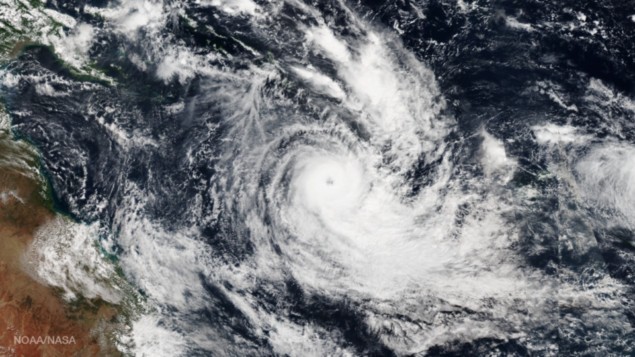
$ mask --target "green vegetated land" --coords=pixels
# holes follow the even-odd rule
[[[20,258],[40,228],[57,219],[69,221],[71,225],[79,223],[59,212],[55,212],[51,187],[42,173],[40,157],[36,148],[25,139],[18,139],[12,131],[9,111],[4,107],[3,89],[0,83],[0,317],[0,355],[50,355],[119,355],[117,336],[142,309],[143,302],[136,290],[127,282],[115,260],[110,258],[95,240],[95,249],[103,254],[103,264],[114,265],[113,273],[105,283],[122,294],[124,299],[118,304],[112,304],[100,299],[86,299],[77,290],[77,298],[71,302],[63,298],[63,290],[43,284],[23,270]],[[53,44],[55,39],[62,38],[71,31],[74,20],[45,7],[40,0],[0,0],[0,81],[2,81],[2,72],[25,51],[38,50],[45,51],[54,58],[54,72],[77,81],[88,81],[105,85],[110,84],[103,72],[89,64],[78,69],[63,60],[56,52]],[[76,335],[78,343],[73,346],[64,345],[49,347],[33,345],[13,346],[13,335],[16,331],[24,335],[35,335],[55,332],[67,335]]]

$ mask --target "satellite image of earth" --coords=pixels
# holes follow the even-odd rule
[[[123,356],[168,357],[193,356],[635,356],[635,0],[0,0],[0,357]]]

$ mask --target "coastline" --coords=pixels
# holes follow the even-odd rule
[[[117,322],[118,308],[99,299],[70,301],[65,300],[59,288],[49,286],[29,273],[31,262],[25,262],[24,255],[33,242],[38,231],[58,218],[59,214],[53,211],[46,182],[38,173],[36,152],[23,141],[14,140],[8,131],[0,129],[0,354],[4,356],[47,356],[51,355],[114,356],[121,355],[114,338]]]

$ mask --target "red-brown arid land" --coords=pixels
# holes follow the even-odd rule
[[[58,291],[39,282],[26,273],[22,257],[38,228],[56,216],[47,202],[44,183],[34,168],[33,154],[28,152],[27,146],[15,141],[0,132],[0,357],[17,356],[31,357],[46,356],[115,356],[119,354],[112,344],[100,339],[100,329],[107,328],[108,322],[114,319],[116,311],[113,307],[89,301],[69,303],[62,298]]]

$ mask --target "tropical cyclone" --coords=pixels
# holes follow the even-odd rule
[[[633,21],[610,10],[624,7],[619,0],[600,5],[575,2],[425,1],[151,1],[134,0],[118,2],[50,3],[46,13],[62,12],[64,31],[48,39],[56,47],[28,46],[1,72],[0,87],[17,130],[38,145],[59,209],[86,223],[79,226],[54,223],[39,231],[43,248],[30,256],[41,263],[34,273],[69,298],[83,296],[127,305],[136,293],[119,287],[124,276],[147,304],[117,336],[127,353],[155,356],[356,355],[631,355],[635,349],[633,281],[633,197],[633,144],[633,57],[623,42]],[[60,273],[81,262],[73,280]],[[68,247],[82,248],[60,256]]]

